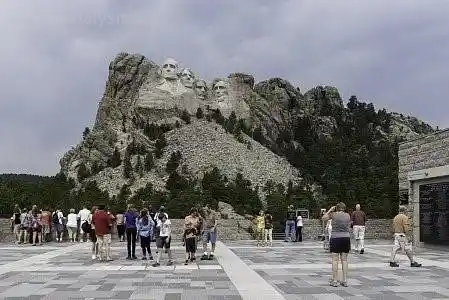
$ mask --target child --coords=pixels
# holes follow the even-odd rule
[[[157,219],[158,219],[156,227],[157,231],[159,231],[159,235],[156,239],[157,248],[156,259],[155,264],[154,262],[153,267],[156,267],[160,266],[160,260],[163,250],[164,246],[167,251],[169,260],[167,266],[173,265],[172,252],[170,248],[171,238],[171,222],[168,218],[166,214],[163,213],[158,215]]]
[[[333,220],[328,220],[326,227],[324,232],[325,236],[324,244],[323,245],[325,250],[330,250],[330,244],[329,246],[332,229],[332,226],[331,221]]]
[[[153,236],[154,222],[151,217],[149,217],[147,209],[143,209],[140,214],[140,218],[137,222],[137,228],[139,236],[140,236],[142,252],[143,255],[142,260],[147,260],[146,252],[147,253],[148,251],[149,259],[149,260],[153,260],[153,258],[150,246],[152,237]]]
[[[183,240],[185,244],[186,250],[186,258],[185,265],[188,265],[190,259],[191,262],[195,261],[196,245],[198,226],[199,219],[197,215],[197,209],[193,207],[190,211],[190,215],[186,216],[184,222],[184,229]]]

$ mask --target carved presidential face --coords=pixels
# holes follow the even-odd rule
[[[218,80],[213,86],[213,91],[215,95],[218,100],[223,100],[228,94],[228,87],[226,82],[222,80]]]
[[[197,94],[197,97],[202,100],[206,99],[207,95],[207,86],[205,81],[203,80],[199,80],[195,82],[194,87]]]
[[[171,58],[167,58],[169,59],[165,60],[162,66],[161,70],[161,74],[163,78],[171,80],[176,79],[178,75],[178,62],[175,60]]]
[[[187,68],[186,68],[182,70],[181,75],[181,81],[184,86],[188,88],[193,88],[193,85],[195,80],[195,76],[191,70]]]

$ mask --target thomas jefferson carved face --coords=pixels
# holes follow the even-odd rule
[[[192,88],[195,80],[195,76],[191,70],[187,68],[186,68],[182,70],[181,75],[181,81],[184,86],[188,88]]]
[[[199,99],[204,100],[207,96],[207,86],[205,81],[203,80],[198,80],[194,83],[194,87],[196,92]]]
[[[165,60],[162,66],[161,73],[162,77],[166,79],[171,80],[176,79],[178,75],[178,62],[175,60],[171,58],[169,58]]]
[[[222,80],[218,80],[213,86],[213,91],[216,97],[219,101],[224,99],[228,94],[228,86],[226,82]]]

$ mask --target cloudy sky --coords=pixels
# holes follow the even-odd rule
[[[354,93],[361,100],[374,103],[377,107],[414,115],[435,126],[449,127],[449,105],[447,87],[449,76],[449,20],[447,16],[449,1],[401,0],[389,1],[331,0],[327,1],[307,0],[229,0],[223,1],[197,0],[121,1],[117,0],[37,1],[1,0],[0,5],[0,34],[2,38],[0,49],[0,173],[28,173],[54,175],[59,169],[59,160],[62,154],[80,141],[84,127],[93,125],[98,103],[103,94],[109,61],[120,51],[142,53],[159,64],[165,57],[173,57],[206,79],[239,71],[253,74],[259,81],[271,77],[284,77],[304,91],[316,85],[335,85],[346,101]]]

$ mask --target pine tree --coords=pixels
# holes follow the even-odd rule
[[[90,172],[89,171],[84,163],[81,163],[81,164],[78,169],[77,174],[77,178],[79,182],[83,182],[82,181],[90,176]]]
[[[128,179],[132,178],[133,169],[132,167],[131,160],[131,156],[129,152],[127,151],[124,158],[124,165],[123,174],[126,179]]]
[[[145,157],[144,165],[145,171],[149,171],[153,168],[155,164],[154,162],[153,153],[149,152]]]
[[[83,140],[85,140],[87,136],[88,136],[90,132],[90,128],[89,127],[85,127],[83,134]]]
[[[114,151],[113,155],[110,160],[110,166],[113,168],[115,168],[121,165],[122,161],[121,158],[120,153],[116,147],[114,150]]]
[[[204,116],[203,110],[199,107],[197,110],[196,114],[196,118],[198,119],[202,119]]]
[[[140,177],[142,177],[144,174],[144,168],[142,162],[141,157],[139,154],[137,157],[136,170]]]
[[[181,118],[186,124],[190,124],[191,123],[191,119],[190,114],[186,111],[188,110],[183,110],[182,115],[181,113]]]
[[[167,143],[166,139],[164,134],[161,134],[157,140],[155,144],[155,154],[156,158],[161,158],[163,153],[163,149],[166,147]]]
[[[178,167],[180,163],[180,160],[182,156],[180,152],[178,150],[177,152],[173,152],[170,157],[170,158],[167,163],[166,168],[167,173],[171,174],[172,173],[177,170]]]

